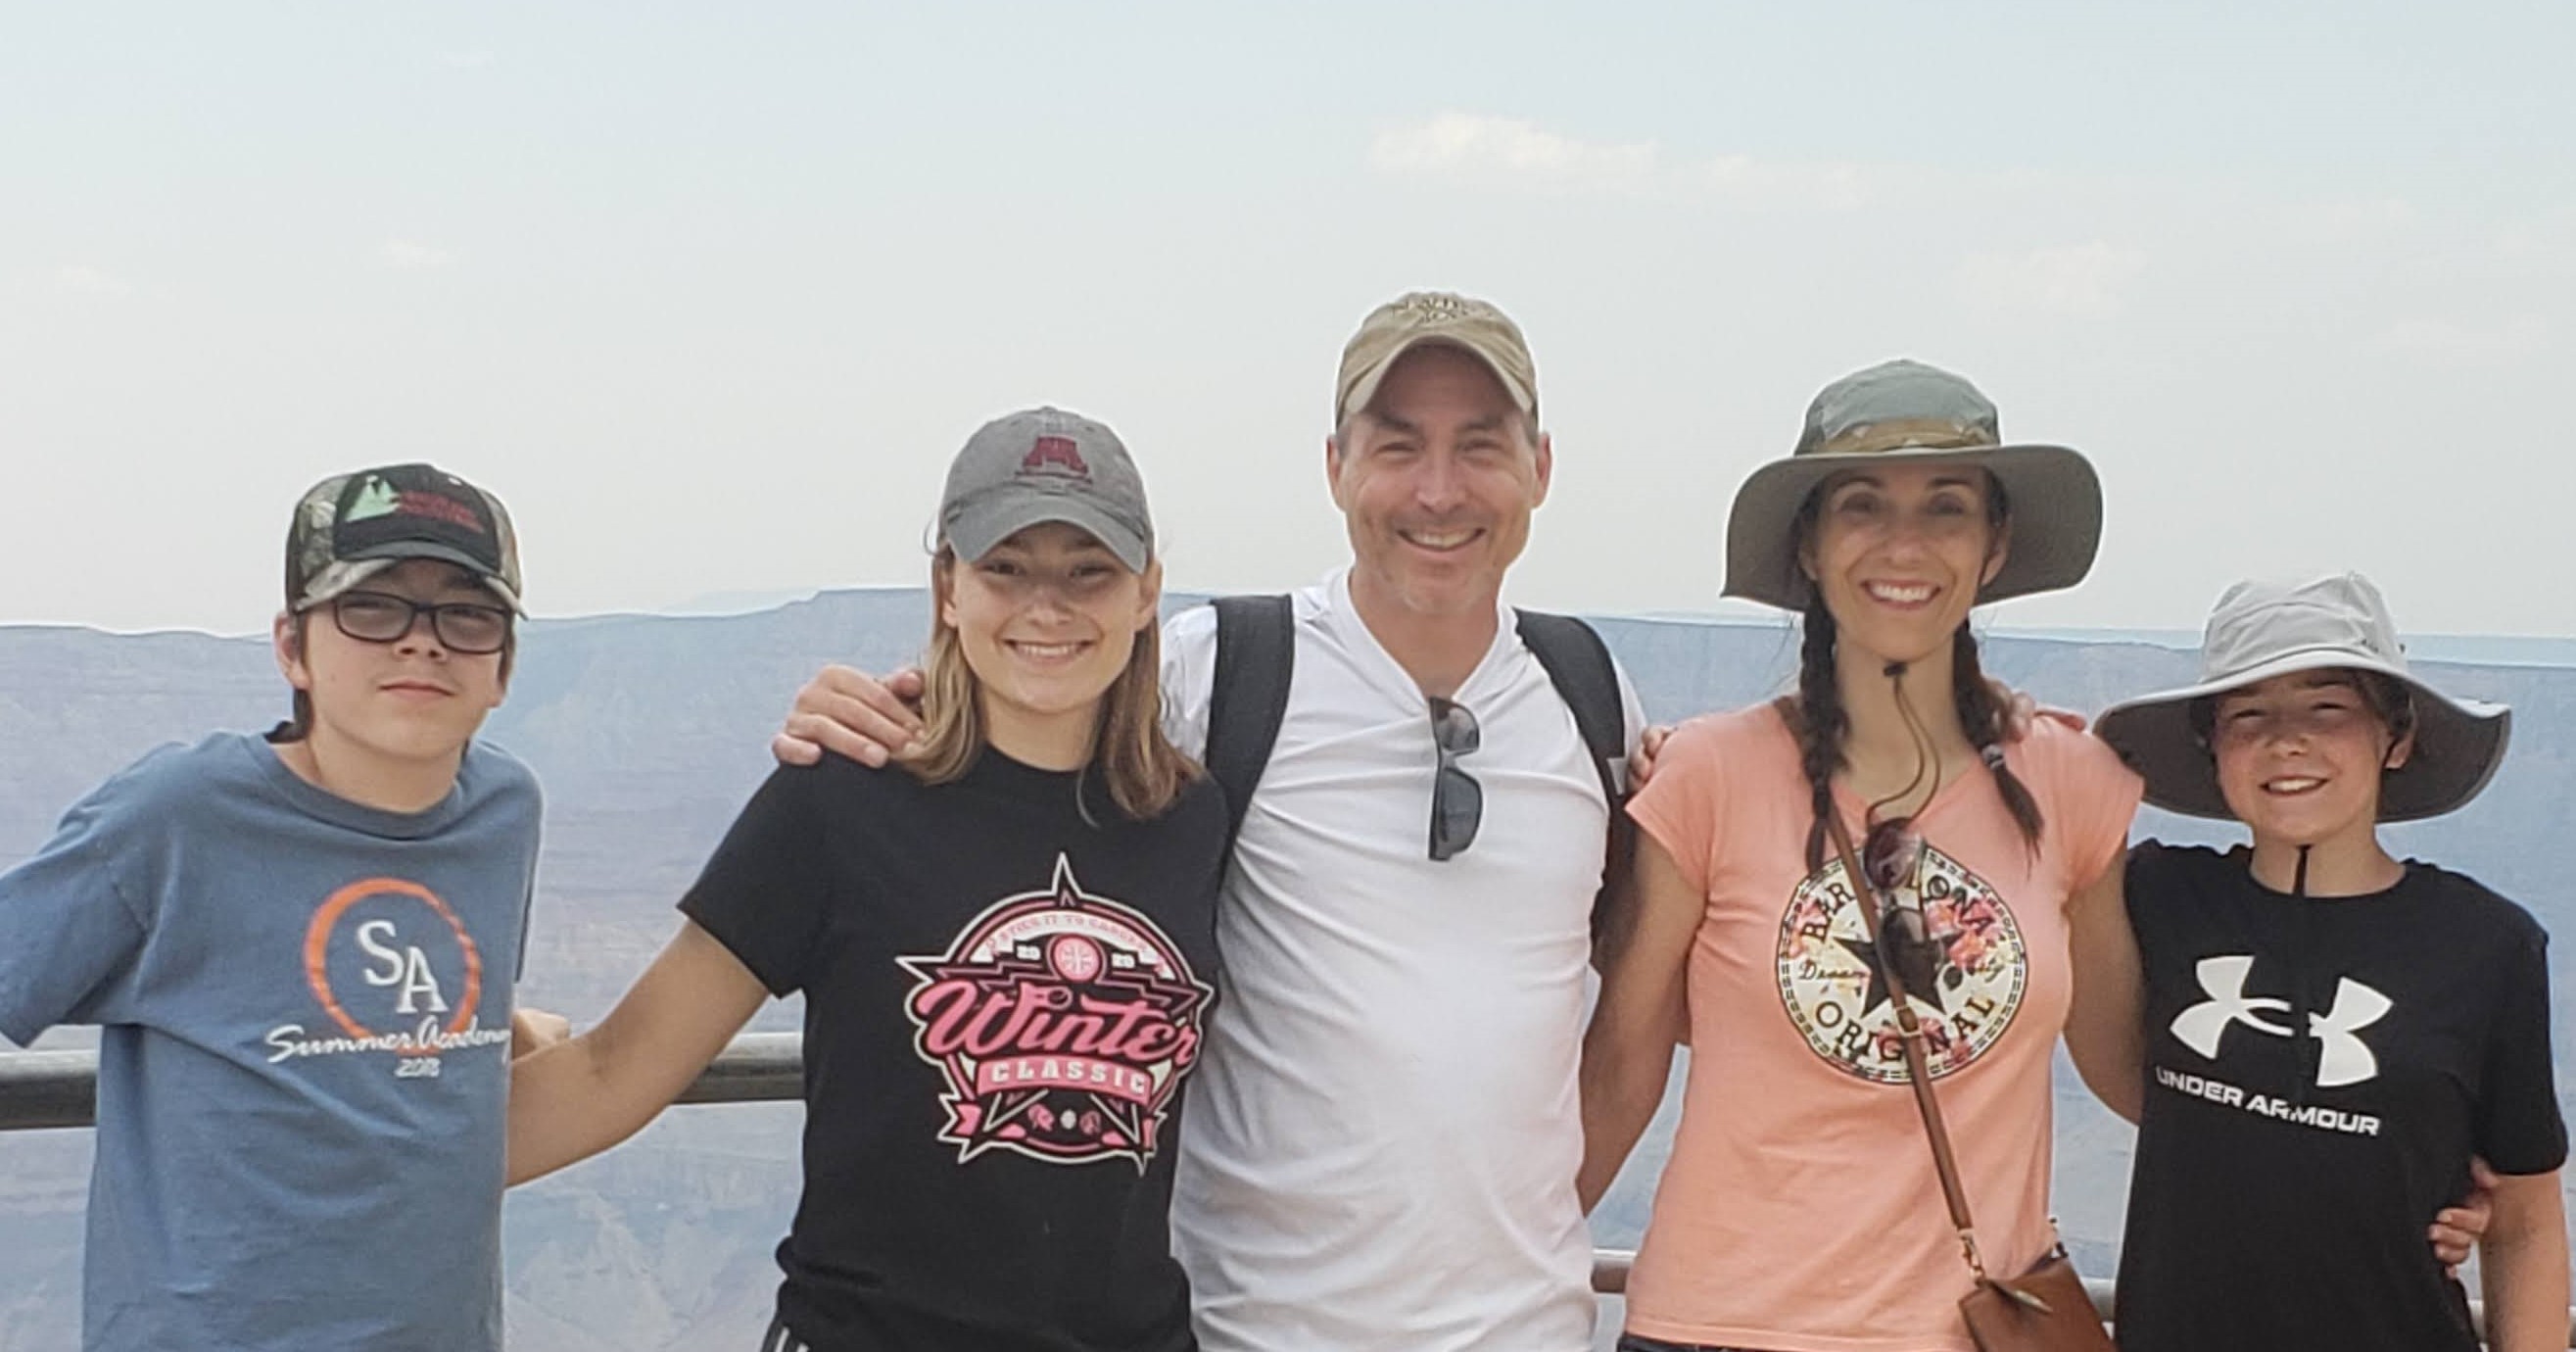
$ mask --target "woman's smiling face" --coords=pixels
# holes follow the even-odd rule
[[[1972,466],[1898,461],[1837,474],[1815,490],[1815,514],[1799,561],[1833,616],[1841,638],[1888,662],[1916,662],[1950,645],[1984,585],[2004,563],[2006,542],[1988,474]]]

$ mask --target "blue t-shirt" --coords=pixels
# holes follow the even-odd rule
[[[254,735],[225,734],[152,752],[77,803],[38,855],[0,878],[0,1033],[22,1045],[56,1022],[102,1026],[96,1155],[87,1214],[83,1345],[92,1352],[201,1347],[281,1352],[488,1352],[501,1346],[499,1235],[510,1014],[538,845],[539,796],[533,775],[508,755],[474,744],[446,801],[417,815],[370,810],[306,784]]]

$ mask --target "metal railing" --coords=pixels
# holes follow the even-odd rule
[[[0,1131],[87,1127],[94,1124],[97,1055],[90,1051],[0,1053]],[[717,1104],[797,1100],[803,1095],[801,1035],[793,1033],[757,1033],[738,1036],[677,1099],[680,1104]],[[1595,1249],[1591,1284],[1598,1295],[1624,1295],[1634,1251]],[[2114,1306],[2114,1282],[2088,1277],[2084,1284],[2098,1315],[2108,1321]],[[2481,1301],[2471,1301],[2473,1314],[2483,1338],[2484,1314]],[[2576,1347],[2576,1311],[2571,1311],[2570,1347]]]

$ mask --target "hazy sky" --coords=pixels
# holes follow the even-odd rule
[[[1814,388],[1854,366],[1906,354],[1967,372],[2001,405],[2007,436],[2068,441],[2094,456],[2111,502],[2102,559],[2080,591],[2000,607],[2001,624],[2193,627],[2230,577],[2334,565],[2375,574],[2411,630],[2576,635],[2567,553],[2576,459],[2576,7],[2568,4],[1223,4],[1163,5],[23,4],[0,12],[0,620],[255,630],[275,606],[287,505],[311,479],[364,464],[427,457],[496,488],[522,526],[531,603],[540,615],[667,607],[710,595],[921,580],[922,536],[948,455],[987,415],[1051,401],[1112,422],[1147,471],[1176,586],[1273,589],[1315,578],[1347,552],[1320,475],[1333,365],[1346,333],[1372,304],[1417,285],[1463,289],[1503,304],[1532,336],[1559,474],[1513,588],[1520,600],[1606,612],[1711,608],[1729,495],[1755,464],[1786,451]]]

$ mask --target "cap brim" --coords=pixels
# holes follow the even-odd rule
[[[1007,494],[998,500],[972,506],[947,527],[944,538],[959,559],[972,563],[1017,532],[1039,524],[1060,523],[1071,525],[1089,533],[1132,571],[1143,572],[1151,558],[1150,542],[1088,501],[1075,497],[1038,494]]]
[[[410,559],[429,559],[452,564],[473,573],[479,583],[507,605],[514,614],[525,616],[524,606],[513,589],[464,551],[433,543],[403,541],[355,551],[339,559],[309,581],[296,608],[305,609],[323,603],[394,566]]]
[[[1504,361],[1482,344],[1466,336],[1447,332],[1432,332],[1410,336],[1365,371],[1344,396],[1337,421],[1369,407],[1386,374],[1407,354],[1423,346],[1446,345],[1471,354],[1489,369],[1522,413],[1535,415],[1535,390],[1527,387],[1509,371]]]
[[[2213,756],[2191,725],[2190,706],[2195,701],[2296,672],[2332,668],[2375,671],[2404,683],[2415,694],[2415,742],[2405,765],[2382,775],[2378,820],[2388,822],[2419,820],[2452,812],[2477,796],[2500,768],[2509,740],[2511,716],[2509,707],[2452,698],[2406,672],[2349,649],[2335,648],[2285,654],[2238,674],[2116,703],[2096,718],[2095,730],[2144,780],[2147,803],[2186,816],[2235,820],[2219,785]]]
[[[1795,520],[1810,493],[1835,473],[1891,463],[1975,465],[1991,473],[2004,490],[2011,514],[2009,547],[2001,570],[1979,591],[1979,604],[2074,586],[2086,576],[2099,548],[2103,495],[2092,465],[2074,449],[2047,443],[1968,448],[1902,448],[1885,451],[1791,456],[1761,466],[1738,491],[1729,515],[1726,538],[1727,568],[1722,593],[1797,611],[1804,608],[1812,585],[1797,566],[1790,549]]]

